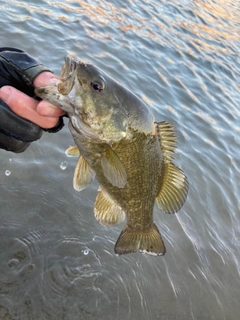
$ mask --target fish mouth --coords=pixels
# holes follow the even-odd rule
[[[57,86],[59,93],[66,96],[70,94],[73,89],[75,82],[77,65],[76,61],[70,56],[66,56],[65,59],[65,63],[63,67],[62,68],[59,78],[61,81],[59,82]],[[73,96],[73,95],[74,94],[70,95]]]
[[[72,97],[74,96],[75,91],[74,87],[78,81],[75,80],[76,78],[77,63],[72,56],[65,56],[65,63],[62,69],[59,78],[60,82],[56,83],[43,87],[34,88],[36,95],[45,100],[49,101],[49,102],[58,106],[64,111],[73,115],[75,107],[72,101]]]
[[[77,67],[77,63],[75,59],[72,56],[68,55],[65,58],[65,62],[64,66],[63,66],[59,77],[63,82],[68,80],[68,79],[72,77],[72,76],[75,72]]]

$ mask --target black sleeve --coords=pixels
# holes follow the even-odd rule
[[[3,86],[8,85],[12,86],[33,98],[40,99],[34,95],[34,91],[33,82],[36,76],[45,71],[51,71],[29,55],[18,49],[5,47],[0,49],[0,88]],[[42,128],[31,122],[13,113],[6,103],[0,99],[0,148],[18,153],[24,151],[29,146],[31,142],[39,139],[42,134]],[[50,129],[46,129],[46,131],[53,132],[59,131],[63,125],[63,121],[61,117],[59,123],[56,127]]]
[[[18,49],[5,47],[0,49],[0,87],[5,85],[9,85],[14,87],[28,95],[32,97],[35,97],[34,91],[33,82],[36,76],[45,71],[51,71],[43,65],[41,64],[29,55]]]

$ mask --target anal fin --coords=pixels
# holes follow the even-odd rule
[[[106,226],[113,225],[115,225],[125,220],[125,214],[124,212],[110,197],[101,187],[99,187],[99,191],[95,202],[94,208],[95,216],[99,223]]]
[[[184,203],[186,199],[188,191],[188,182],[186,177],[183,171],[177,167],[171,162],[164,163],[164,169],[162,179],[162,183],[161,188],[158,195],[156,199],[159,209],[166,213],[175,213],[180,210]]]
[[[121,233],[117,241],[114,249],[116,254],[125,254],[137,251],[138,250],[143,253],[144,253],[156,256],[164,255],[166,251],[164,243],[157,227],[154,223],[151,229],[145,230],[134,230],[126,226]]]

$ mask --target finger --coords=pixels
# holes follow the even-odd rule
[[[38,104],[36,112],[37,111],[40,115],[45,116],[58,117],[64,114],[66,113],[59,108],[60,107],[55,106],[48,102],[44,100]],[[43,72],[37,76],[34,81],[34,86],[37,87],[42,86],[46,86],[51,84],[60,82],[60,80],[50,72]]]
[[[34,80],[33,85],[36,87],[46,86],[51,84],[60,82],[60,80],[50,72],[47,72],[47,71],[39,74]]]
[[[39,115],[43,116],[58,117],[66,113],[58,107],[49,103],[48,101],[43,100],[38,103],[36,111],[37,111]]]
[[[51,128],[55,126],[59,121],[58,117],[50,117],[42,116],[38,114],[37,109],[38,101],[26,95],[13,87],[9,86],[5,86],[0,89],[0,98],[11,108],[13,112],[22,117],[30,121],[35,123],[43,128]]]

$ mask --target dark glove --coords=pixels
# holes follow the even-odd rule
[[[0,87],[7,85],[12,86],[33,98],[40,100],[35,96],[33,84],[35,77],[44,71],[50,71],[50,70],[22,51],[14,48],[0,48]],[[13,113],[6,103],[0,99],[0,148],[18,153],[27,149],[31,142],[37,140],[41,137],[43,129],[37,125]],[[50,129],[46,129],[46,131],[53,132],[59,131],[63,125],[63,121],[61,117],[59,123],[55,128]]]

